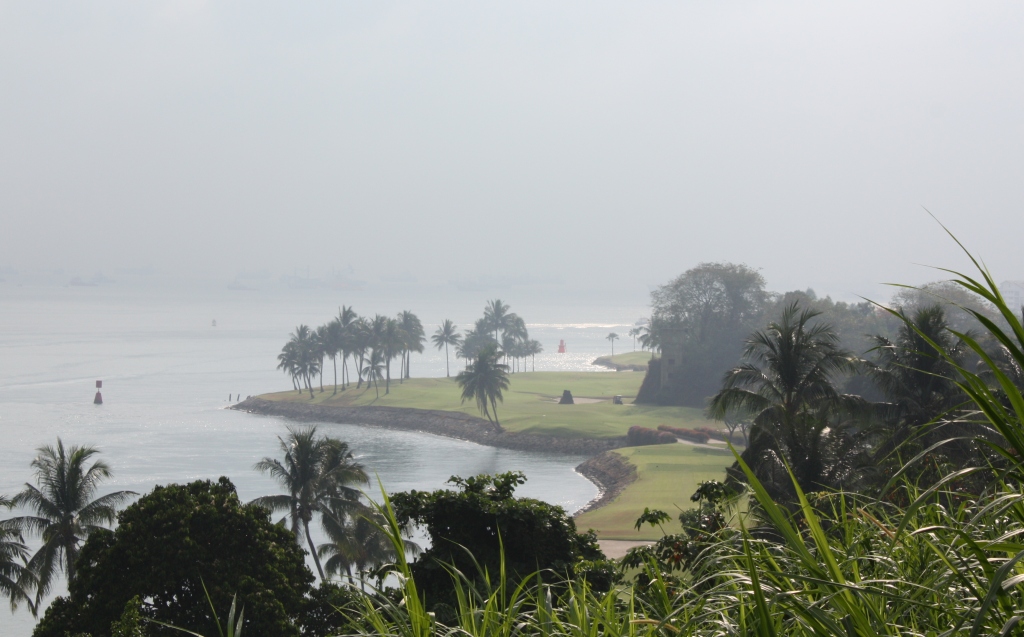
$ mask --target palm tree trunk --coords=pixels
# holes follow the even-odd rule
[[[389,394],[390,378],[390,364],[391,358],[389,357],[386,364],[386,395]]]
[[[446,377],[450,377],[449,363],[448,354],[448,344],[446,340],[445,344],[446,362]]]
[[[303,523],[305,534],[310,551],[312,555],[320,577],[322,583],[326,579],[317,553],[310,534],[309,527],[309,523],[303,519]]]
[[[336,394],[338,389],[337,374],[336,355],[332,356],[332,360],[334,371],[334,389],[333,394]]]

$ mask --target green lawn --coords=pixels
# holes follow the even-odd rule
[[[497,408],[500,421],[508,430],[563,437],[585,437],[596,438],[622,436],[633,424],[654,428],[661,424],[685,427],[718,425],[705,419],[700,409],[684,407],[668,407],[626,404],[613,405],[610,398],[622,394],[626,403],[632,402],[644,374],[633,372],[605,373],[579,372],[533,372],[510,375],[510,388]],[[293,391],[264,395],[265,399],[295,401],[328,405],[372,405],[457,411],[480,415],[474,402],[461,403],[461,393],[453,378],[413,378],[401,384],[392,380],[390,395],[385,395],[383,385],[378,399],[373,388],[352,389],[333,395],[331,386],[323,394],[316,388],[311,402],[308,393],[299,394]],[[596,399],[600,402],[558,405],[557,400],[565,389],[570,390],[576,399]]]
[[[626,404],[632,401],[643,378],[643,373],[535,372],[510,375],[510,388],[499,407],[499,417],[506,429],[543,435],[596,438],[622,436],[634,425],[656,428],[660,423],[683,427],[720,426],[716,422],[707,420],[700,409],[625,404],[616,406],[610,401],[613,396],[622,395]],[[733,457],[725,450],[706,449],[683,444],[624,448],[617,451],[638,468],[638,479],[613,502],[580,518],[578,523],[581,528],[595,528],[604,539],[650,539],[661,537],[657,529],[646,528],[638,533],[631,527],[645,506],[664,510],[675,516],[679,507],[691,507],[689,498],[701,480],[722,479]],[[266,399],[343,406],[386,406],[458,411],[480,416],[474,402],[461,403],[460,391],[453,378],[415,378],[400,384],[393,380],[390,394],[386,396],[382,385],[377,399],[373,388],[351,389],[333,395],[331,386],[323,394],[316,387],[312,402],[308,393],[282,392],[261,396]],[[599,402],[558,405],[556,401],[565,389],[571,390],[575,399],[595,399]]]
[[[650,360],[652,354],[648,351],[630,351],[623,353],[617,354],[613,356],[605,356],[599,357],[621,365],[641,365],[646,366]]]
[[[667,511],[672,517],[671,523],[664,526],[669,533],[681,530],[677,518],[679,510],[693,507],[690,497],[696,490],[699,482],[706,480],[724,480],[724,469],[733,462],[733,456],[728,449],[709,449],[682,444],[622,448],[615,451],[637,467],[638,479],[628,487],[612,502],[598,509],[584,514],[575,521],[581,530],[594,528],[601,539],[643,540],[660,538],[662,533],[658,528],[647,525],[638,533],[633,525],[646,506]]]

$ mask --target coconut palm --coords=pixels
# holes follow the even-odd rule
[[[101,460],[90,461],[98,452],[97,448],[86,446],[73,446],[66,448],[59,437],[56,446],[45,446],[38,448],[38,454],[32,463],[37,486],[29,484],[11,500],[13,504],[30,510],[34,515],[13,518],[4,522],[4,528],[22,533],[42,537],[43,544],[27,563],[27,568],[35,577],[36,605],[50,592],[56,575],[62,570],[69,582],[74,582],[76,564],[82,542],[92,533],[115,521],[118,506],[128,501],[136,493],[129,491],[118,491],[93,499],[101,482],[112,475],[109,466]]]
[[[339,314],[336,319],[341,331],[339,339],[339,350],[342,360],[342,390],[346,388],[348,380],[347,361],[350,354],[354,356],[353,346],[354,342],[353,327],[359,317],[352,307],[342,305],[339,309]]]
[[[628,335],[632,338],[634,351],[635,351],[637,338],[642,334],[642,329],[638,326],[634,326],[628,331]]]
[[[368,390],[370,382],[373,382],[377,398],[379,399],[379,390],[378,381],[384,378],[385,365],[383,352],[379,347],[371,351],[370,355],[363,359],[364,365],[360,372],[366,379]]]
[[[462,389],[462,402],[472,399],[476,402],[481,412],[501,431],[501,426],[497,416],[496,403],[503,400],[502,392],[509,388],[508,366],[498,362],[502,353],[492,344],[482,349],[467,369],[457,375],[456,380]],[[490,414],[492,410],[494,414],[493,421]]]
[[[614,356],[614,341],[618,339],[619,335],[613,332],[608,334],[605,338],[611,343],[612,349],[612,356]]]
[[[461,337],[457,330],[457,326],[450,319],[446,319],[438,328],[436,332],[432,335],[431,339],[437,350],[444,348],[446,356],[446,377],[450,377],[449,360],[448,345],[456,346],[461,342]]]
[[[302,388],[299,382],[299,357],[295,341],[289,341],[282,349],[281,353],[278,356],[278,362],[277,369],[280,369],[289,375],[297,392],[301,394]]]
[[[279,437],[280,448],[284,455],[283,460],[267,457],[256,463],[253,469],[272,476],[287,493],[283,495],[270,495],[255,499],[251,503],[275,511],[287,511],[291,529],[301,545],[303,533],[322,581],[325,575],[310,534],[310,523],[327,510],[358,506],[359,492],[349,485],[364,484],[368,481],[362,466],[355,461],[346,443],[327,436],[318,436],[316,426],[297,429],[289,428],[286,438]]]
[[[880,336],[873,336],[875,360],[864,362],[869,374],[885,397],[885,402],[878,404],[883,419],[891,429],[889,441],[880,448],[880,455],[888,452],[908,439],[915,431],[964,402],[966,398],[957,383],[957,367],[962,367],[967,350],[966,344],[949,330],[943,306],[937,304],[916,310],[911,318],[900,312],[903,322],[893,340]]]
[[[413,313],[409,311],[403,311],[398,316],[398,320],[399,326],[404,333],[402,370],[401,379],[410,378],[410,369],[411,352],[423,353],[424,349],[424,345],[426,338],[422,323],[418,317]]]
[[[509,315],[509,306],[505,304],[499,299],[493,299],[486,304],[484,312],[484,320],[490,331],[494,333],[494,342],[500,342],[498,335],[498,331],[504,331],[508,325]]]
[[[531,357],[532,367],[532,371],[535,371],[535,356],[543,352],[543,345],[539,341],[531,339],[526,344],[526,355]]]
[[[372,348],[372,329],[370,321],[366,318],[360,317],[353,322],[350,327],[350,335],[353,359],[356,365],[357,377],[357,389],[361,388],[363,380],[362,371],[367,353]]]
[[[396,319],[385,318],[382,329],[380,333],[379,348],[383,353],[386,369],[386,394],[389,394],[390,388],[390,364],[392,359],[397,357],[403,353],[406,342],[406,334]]]
[[[22,600],[31,605],[32,601],[26,591],[26,587],[35,584],[35,576],[22,564],[29,557],[29,551],[23,540],[21,533],[5,523],[0,523],[0,593],[8,597],[13,612]],[[4,496],[0,496],[0,508],[13,508],[12,500]]]
[[[393,544],[385,531],[386,523],[382,515],[368,507],[362,506],[355,510],[334,511],[323,517],[323,527],[329,541],[318,546],[320,559],[327,558],[324,564],[325,572],[329,578],[345,571],[351,584],[353,566],[359,575],[361,589],[363,587],[365,573],[369,570],[393,562],[397,556]],[[403,544],[408,554],[415,555],[422,551],[415,542],[405,539]]]
[[[852,472],[851,465],[857,455],[852,447],[854,439],[839,416],[853,409],[857,399],[841,395],[836,388],[836,377],[855,370],[853,357],[839,347],[839,339],[831,325],[813,320],[821,313],[792,304],[783,309],[780,320],[748,337],[743,354],[745,362],[726,372],[722,390],[710,401],[709,412],[714,418],[722,419],[731,414],[749,414],[753,423],[749,445],[743,454],[744,460],[762,476],[767,485],[776,484],[788,495],[786,468],[787,463],[803,488],[812,491],[837,483]]]

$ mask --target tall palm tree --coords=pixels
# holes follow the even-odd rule
[[[324,359],[329,356],[330,338],[328,325],[322,325],[317,327],[313,335],[313,356],[316,361],[319,373],[320,381],[320,393],[324,393],[323,376]]]
[[[457,375],[456,380],[462,389],[462,402],[473,399],[482,413],[500,430],[502,429],[497,415],[496,402],[503,402],[502,392],[509,388],[508,366],[500,363],[501,352],[493,344],[482,349],[467,369]],[[490,411],[494,412],[494,419],[491,418]]]
[[[841,395],[836,388],[836,377],[855,370],[855,359],[839,347],[839,338],[831,325],[813,320],[821,313],[807,309],[801,310],[795,301],[783,310],[780,320],[770,323],[766,330],[754,332],[747,340],[743,354],[745,361],[726,373],[722,389],[710,402],[709,411],[713,418],[722,419],[731,414],[750,414],[752,418],[750,445],[743,453],[744,460],[759,473],[769,473],[765,480],[788,492],[785,464],[790,466],[803,489],[813,491],[837,482],[849,471],[855,453],[837,416],[856,407],[856,398]]]
[[[462,338],[457,331],[457,327],[450,319],[446,319],[438,328],[436,332],[432,335],[431,339],[437,350],[444,348],[446,356],[446,377],[450,377],[448,346],[457,346]]]
[[[487,302],[484,311],[484,320],[490,329],[494,334],[494,342],[500,342],[498,335],[498,331],[504,331],[508,324],[508,316],[509,306],[497,298]]]
[[[398,323],[405,336],[403,347],[402,373],[401,378],[410,378],[410,370],[411,352],[423,353],[424,349],[423,345],[426,339],[424,329],[421,321],[415,314],[409,311],[403,311],[398,316]]]
[[[900,313],[904,321],[893,340],[880,336],[873,336],[875,360],[865,362],[869,374],[885,397],[886,402],[880,404],[883,419],[892,429],[890,443],[885,448],[902,443],[917,429],[964,402],[966,398],[957,384],[957,367],[963,365],[967,349],[966,344],[950,332],[942,305],[935,305],[919,309],[909,318]],[[940,348],[941,354],[936,352],[935,347]]]
[[[633,351],[637,350],[636,349],[636,345],[637,337],[642,334],[641,328],[638,326],[634,326],[628,331],[628,335],[632,338],[633,342]]]
[[[346,388],[348,380],[347,364],[347,360],[350,354],[354,356],[354,326],[359,317],[352,307],[342,305],[339,309],[339,314],[336,319],[341,329],[339,348],[343,362],[342,369],[342,390]]]
[[[380,339],[379,343],[384,357],[386,368],[386,394],[389,394],[390,388],[390,364],[392,359],[397,357],[403,353],[406,341],[406,336],[399,323],[396,319],[385,318],[382,329],[380,333]]]
[[[289,375],[293,383],[293,387],[301,394],[302,388],[299,382],[299,357],[295,341],[289,341],[282,349],[281,353],[278,356],[278,362],[277,369],[280,369]]]
[[[613,332],[607,335],[606,338],[611,344],[612,350],[612,356],[614,356],[614,341],[618,339],[619,335]]]
[[[383,516],[368,507],[360,506],[357,510],[335,511],[323,517],[323,527],[329,541],[318,546],[320,559],[327,558],[323,566],[328,577],[338,575],[344,570],[351,584],[353,566],[359,575],[361,588],[363,588],[365,573],[369,570],[394,561],[397,557],[393,544],[383,529],[387,526]],[[407,539],[403,542],[407,553],[414,555],[422,551],[416,543]]]
[[[314,334],[307,325],[300,324],[290,336],[295,351],[296,363],[296,369],[305,382],[306,387],[309,391],[310,399],[314,397],[311,380],[320,369],[317,360],[317,351]]]
[[[539,341],[532,339],[526,343],[526,355],[530,356],[532,361],[532,371],[535,371],[535,356],[538,354],[543,352],[543,346]]]
[[[27,587],[35,584],[35,576],[22,564],[29,556],[28,547],[24,544],[21,533],[4,521],[0,526],[0,594],[7,595],[13,612],[22,600],[32,606],[32,601],[26,591]],[[4,496],[0,496],[0,508],[13,508],[12,500]]]
[[[350,335],[353,359],[356,365],[357,377],[357,389],[361,388],[363,380],[362,372],[367,352],[371,349],[373,336],[371,324],[369,320],[363,317],[359,317],[350,325]]]
[[[326,324],[323,346],[324,354],[332,360],[334,376],[334,386],[332,394],[336,394],[338,389],[337,368],[337,356],[341,351],[343,334],[343,330],[339,321],[336,317]]]
[[[321,579],[326,578],[308,528],[313,519],[331,508],[357,507],[359,492],[349,485],[367,483],[367,476],[362,466],[355,461],[346,443],[327,436],[318,436],[316,426],[288,430],[289,434],[284,438],[279,437],[280,448],[284,455],[283,460],[266,457],[254,465],[254,469],[273,477],[287,493],[283,495],[271,495],[257,498],[251,503],[275,511],[287,511],[291,528],[299,544],[303,533]]]
[[[371,351],[371,354],[363,359],[364,366],[361,370],[361,374],[365,376],[368,387],[371,381],[373,382],[377,398],[379,399],[379,390],[378,381],[384,378],[384,356],[382,348],[376,348]]]
[[[34,515],[13,518],[3,523],[6,528],[41,537],[43,544],[27,563],[27,568],[36,577],[36,604],[50,592],[55,576],[62,570],[69,582],[74,582],[76,562],[82,543],[89,534],[114,522],[118,507],[137,494],[131,491],[118,491],[92,499],[102,481],[113,476],[109,466],[100,459],[90,463],[90,459],[100,452],[95,448],[87,446],[72,446],[66,449],[59,437],[56,447],[46,445],[37,449],[39,455],[31,462],[38,487],[29,484],[11,500],[13,505],[30,509]]]

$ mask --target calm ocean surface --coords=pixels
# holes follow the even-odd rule
[[[326,323],[343,302],[366,314],[394,314],[406,308],[419,314],[429,335],[445,317],[466,328],[482,313],[483,302],[444,302],[443,295],[426,294],[400,301],[381,293],[353,292],[158,291],[112,287],[21,287],[0,283],[0,494],[13,495],[32,476],[29,465],[37,447],[63,439],[66,444],[96,445],[115,474],[101,492],[126,489],[144,493],[156,485],[228,475],[244,500],[276,492],[276,484],[250,469],[260,457],[278,455],[277,437],[285,432],[286,420],[227,411],[228,394],[255,394],[289,388],[290,382],[275,368],[275,357],[294,325]],[[420,433],[326,424],[321,429],[348,442],[370,473],[378,475],[387,491],[440,488],[449,477],[522,469],[529,479],[519,492],[575,510],[597,495],[596,487],[573,471],[581,457],[507,451]],[[542,341],[546,351],[536,359],[537,370],[593,370],[590,361],[610,350],[604,337],[612,330],[623,336],[615,351],[632,348],[625,332],[644,311],[643,307],[610,308],[578,303],[520,306],[505,298],[527,322],[532,337]],[[0,635],[28,637],[35,622],[23,608],[14,614],[0,609]],[[412,357],[413,376],[444,376],[444,355],[432,349]],[[94,381],[103,379],[104,406],[93,406]],[[568,354],[556,354],[560,338],[568,342]]]

